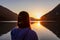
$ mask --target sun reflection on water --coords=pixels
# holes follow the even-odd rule
[[[40,22],[37,22],[36,26],[37,25],[39,28],[41,26]]]
[[[37,21],[33,24],[31,24],[31,28],[34,30],[41,30],[39,29],[44,27],[40,24],[40,21]]]
[[[41,26],[40,21],[37,21],[33,24],[31,24],[32,31],[33,29],[34,31],[39,32],[39,31],[43,33],[44,33],[46,29],[47,30],[50,31],[42,25]]]

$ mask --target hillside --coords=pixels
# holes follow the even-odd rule
[[[0,21],[6,21],[17,20],[17,14],[4,7],[0,5]]]
[[[53,33],[57,35],[57,37],[59,37],[60,39],[60,4],[58,5],[52,10],[41,17],[40,21],[44,21],[45,22],[41,22],[41,24],[53,32]]]
[[[11,30],[15,25],[16,27],[16,23],[15,23],[11,22],[13,23],[7,22],[1,22],[2,21],[17,21],[17,14],[8,9],[7,8],[0,5],[0,30],[0,35],[4,34]]]

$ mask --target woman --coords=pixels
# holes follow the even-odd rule
[[[38,40],[38,38],[36,32],[33,31],[30,26],[29,16],[27,12],[23,11],[21,11],[18,16],[18,29],[17,27],[12,30],[11,33],[11,39],[14,40]]]

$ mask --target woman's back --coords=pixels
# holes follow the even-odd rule
[[[38,38],[36,34],[33,30],[31,30],[28,28],[21,29],[17,28],[14,28],[11,32],[12,40],[38,40]]]

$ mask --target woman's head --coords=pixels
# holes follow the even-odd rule
[[[29,15],[26,11],[21,11],[18,16],[18,27],[21,28],[30,28],[30,26]]]

